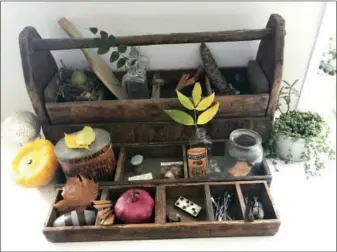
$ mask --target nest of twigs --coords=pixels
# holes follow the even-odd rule
[[[60,68],[58,76],[57,84],[58,88],[57,93],[57,102],[87,101],[92,101],[103,100],[105,95],[104,86],[94,73],[86,70],[82,71],[65,68]]]

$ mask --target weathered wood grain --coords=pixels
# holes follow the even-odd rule
[[[245,217],[246,208],[245,206],[244,199],[240,185],[237,182],[235,185],[236,190],[240,205],[241,212],[243,217]]]
[[[156,199],[155,204],[156,202],[155,217],[155,223],[164,224],[166,221],[166,194],[165,187],[162,185],[156,187]]]
[[[166,109],[183,109],[178,99],[174,98],[169,99],[153,99],[131,100],[107,101],[78,102],[66,103],[46,103],[46,107],[52,124],[91,123],[120,121],[119,122],[131,121],[135,122],[140,121],[165,121],[163,120],[169,121],[173,120],[163,111]],[[219,110],[216,117],[219,118],[226,118],[236,116],[264,116],[266,112],[269,96],[269,94],[260,94],[256,95],[228,96],[217,96],[215,100],[220,102]]]
[[[32,39],[41,39],[40,35],[37,32],[34,27],[27,27],[19,33],[19,42],[21,58],[22,67],[27,91],[40,124],[44,125],[48,125],[50,123],[49,118],[44,106],[44,90],[45,86],[49,83],[57,71],[57,66],[55,61],[53,57],[49,51],[43,51],[35,52],[32,48]]]
[[[141,143],[160,143],[164,141],[188,141],[195,131],[195,128],[191,127],[187,127],[171,121],[154,121],[150,122],[127,122],[105,123],[68,124],[47,126],[43,128],[44,133],[46,137],[55,143],[64,136],[64,133],[71,133],[81,129],[86,125],[88,126],[101,128],[109,131],[111,136],[111,141],[115,146],[125,143],[130,143],[134,142]],[[270,119],[265,117],[236,117],[238,118],[219,119],[215,119],[209,123],[206,127],[208,134],[214,139],[228,139],[231,132],[236,129],[243,128],[252,129],[256,131],[262,136],[263,140],[266,140],[270,131],[272,123]]]
[[[207,217],[207,220],[212,221],[214,221],[214,212],[213,205],[211,199],[212,196],[210,190],[210,186],[206,184],[204,185],[205,195],[205,201]]]
[[[111,226],[102,226],[98,225],[92,226],[70,227],[53,227],[46,225],[53,222],[52,215],[49,215],[43,230],[45,237],[52,242],[72,242],[95,241],[130,240],[153,239],[195,238],[208,237],[245,236],[268,236],[276,234],[280,225],[280,221],[278,217],[272,219],[260,220],[252,222],[245,222],[244,220],[226,221],[201,221],[170,223],[162,222],[166,201],[163,194],[157,197],[156,210],[158,214],[156,220],[159,222],[144,224],[129,224],[125,225],[115,224]],[[201,196],[200,192],[200,188],[206,188],[210,186],[235,186],[234,182],[224,182],[220,183],[214,182],[209,183],[185,183],[181,184],[161,185],[155,189],[164,192],[170,192],[166,197],[171,196],[175,197],[181,193]],[[116,186],[104,186],[99,188],[102,190],[108,190],[118,195],[131,186]],[[240,183],[244,186],[250,187],[259,184],[267,184],[263,181]],[[270,201],[269,194],[265,193],[259,196],[264,197],[263,201]],[[276,212],[274,205],[267,205],[271,209],[266,209],[267,212]],[[141,188],[152,188],[152,185],[143,184]],[[181,191],[182,188],[187,191]]]
[[[270,98],[268,106],[267,115],[273,117],[274,115],[278,100],[278,96],[280,89],[280,85],[282,78],[283,67],[284,49],[284,41],[286,33],[285,28],[285,20],[281,16],[276,14],[272,14],[269,19],[266,27],[272,29],[272,35],[265,38],[261,40],[257,54],[256,59],[260,66],[264,72],[269,82],[271,91]]]
[[[265,29],[245,30],[222,31],[206,32],[184,33],[161,34],[151,35],[144,35],[120,37],[116,37],[117,43],[128,45],[136,45],[140,46],[149,45],[176,44],[192,43],[237,41],[258,40],[269,36],[272,31],[270,28],[263,28]],[[34,50],[64,50],[71,49],[94,48],[93,39],[36,39],[32,41]]]
[[[115,174],[114,181],[116,181],[123,180],[124,169],[125,165],[126,155],[126,151],[124,147],[121,147],[120,150],[117,162]]]

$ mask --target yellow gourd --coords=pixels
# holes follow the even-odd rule
[[[19,185],[23,187],[39,187],[44,186],[50,183],[54,176],[58,163],[57,158],[54,152],[54,145],[50,141],[43,139],[34,139],[36,140],[27,143],[22,146],[19,150],[12,162],[12,166],[11,170],[14,181]]]

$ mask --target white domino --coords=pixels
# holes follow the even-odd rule
[[[199,214],[202,208],[200,206],[193,202],[188,199],[181,196],[180,196],[176,202],[175,201],[175,206],[180,209],[191,215],[195,217]]]

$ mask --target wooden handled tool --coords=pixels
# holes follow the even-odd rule
[[[88,49],[81,49],[92,68],[94,72],[97,76],[103,83],[117,98],[121,100],[123,99],[127,99],[127,96],[120,84],[118,80],[112,72],[111,68],[97,55],[93,53]],[[67,19],[63,17],[57,22],[67,34],[72,38],[82,38],[82,36],[73,24]]]

